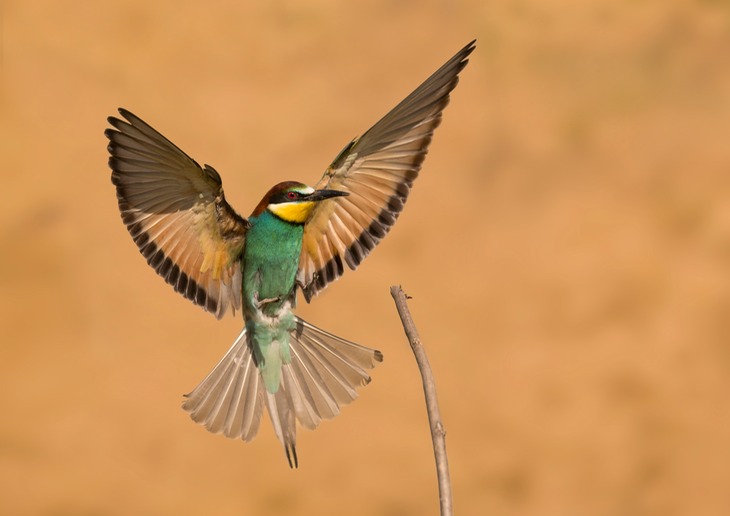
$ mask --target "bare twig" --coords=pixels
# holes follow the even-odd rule
[[[407,296],[400,286],[391,286],[390,291],[394,300],[406,334],[418,365],[422,378],[437,470],[441,516],[453,516],[451,486],[445,442],[445,430],[442,422],[438,405],[435,383],[432,372],[425,350],[422,345],[414,322],[407,306]]]

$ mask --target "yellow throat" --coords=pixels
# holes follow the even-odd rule
[[[283,203],[268,205],[267,209],[283,220],[291,223],[302,224],[306,222],[310,215],[316,203],[317,202],[299,201],[300,202]]]

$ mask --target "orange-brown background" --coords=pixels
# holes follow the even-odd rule
[[[17,515],[250,514],[424,515],[437,513],[436,482],[419,377],[387,288],[403,283],[437,378],[458,513],[481,515],[730,515],[730,10],[724,1],[525,0],[517,2],[258,2],[70,2],[5,0],[2,5],[2,83],[0,257],[0,513]],[[324,329],[384,351],[385,360],[360,398],[337,419],[299,437],[301,469],[291,472],[267,422],[254,443],[233,442],[207,433],[178,408],[182,398],[212,367],[240,330],[240,319],[215,320],[173,292],[145,264],[120,222],[106,164],[105,118],[122,105],[140,114],[193,156],[221,171],[229,200],[245,216],[272,183],[295,178],[313,184],[344,143],[367,128],[471,38],[480,40],[449,106],[407,208],[393,232],[357,272],[348,274],[299,313]]]

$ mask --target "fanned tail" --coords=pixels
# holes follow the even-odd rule
[[[367,371],[383,360],[382,352],[355,344],[316,327],[297,317],[295,329],[291,332],[289,346],[292,361],[283,365],[281,385],[277,392],[266,394],[267,406],[277,437],[283,445],[291,468],[299,466],[296,451],[296,422],[308,429],[315,429],[323,419],[331,419],[340,413],[340,408],[357,398],[357,388],[368,384],[371,379]]]
[[[186,397],[183,406],[193,420],[204,425],[210,432],[223,433],[226,437],[250,440],[256,435],[260,423],[263,401],[268,410],[277,437],[284,447],[290,467],[298,467],[296,448],[296,421],[305,428],[315,429],[323,419],[330,419],[339,414],[340,408],[357,398],[357,388],[369,383],[371,379],[367,371],[383,360],[382,352],[355,344],[316,327],[297,317],[295,327],[290,333],[289,346],[291,361],[282,365],[281,384],[276,392],[267,392],[261,375],[257,367],[244,330],[224,357],[207,377]]]

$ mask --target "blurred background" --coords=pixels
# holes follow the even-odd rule
[[[525,0],[518,1],[274,2],[69,2],[4,0],[0,9],[2,27],[0,148],[5,182],[0,194],[0,386],[3,396],[0,424],[0,513],[17,515],[274,514],[420,515],[437,513],[437,488],[420,378],[387,288],[402,283],[436,374],[458,515],[730,515],[730,110],[730,5],[727,1]],[[246,216],[271,184],[292,178],[313,184],[344,144],[363,132],[473,37],[479,42],[448,107],[412,196],[397,226],[356,273],[348,273],[298,313],[323,329],[383,351],[386,359],[358,400],[334,420],[298,437],[300,469],[292,472],[267,420],[255,442],[245,444],[207,433],[180,409],[182,394],[191,390],[226,351],[243,324],[236,316],[219,322],[178,295],[149,269],[121,223],[106,161],[105,119],[121,105],[140,115],[192,156],[220,170],[229,202]]]

